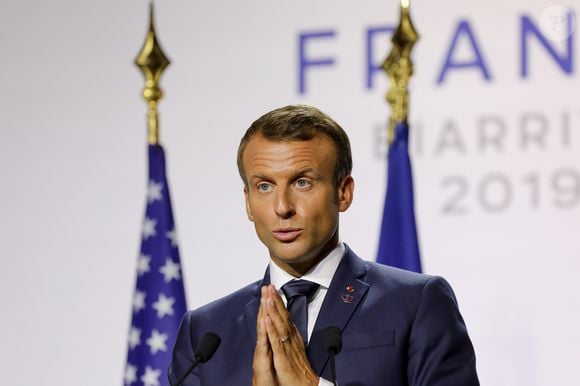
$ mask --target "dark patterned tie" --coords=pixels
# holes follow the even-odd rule
[[[305,343],[308,342],[308,303],[311,301],[319,286],[318,284],[305,280],[294,280],[283,285],[281,289],[285,295],[287,302],[287,306],[292,320],[298,329]]]

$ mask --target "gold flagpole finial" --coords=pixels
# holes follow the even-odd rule
[[[400,15],[400,22],[392,37],[392,49],[388,56],[382,64],[382,68],[388,76],[390,82],[390,86],[386,95],[386,99],[391,108],[391,115],[389,121],[388,134],[389,144],[393,143],[395,126],[397,122],[406,122],[408,115],[408,98],[409,100],[408,85],[409,81],[413,73],[413,64],[410,56],[412,48],[419,38],[419,36],[411,21],[409,9],[410,7],[409,0],[401,0]]]
[[[144,75],[145,79],[145,86],[142,94],[148,105],[148,140],[149,144],[159,144],[159,126],[157,106],[158,102],[163,96],[163,92],[159,86],[160,79],[163,72],[170,62],[164,53],[156,38],[154,24],[154,16],[153,3],[150,3],[149,14],[149,27],[143,47],[135,60],[135,64],[140,68]]]

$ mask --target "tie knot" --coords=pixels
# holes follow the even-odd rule
[[[281,287],[282,292],[284,293],[288,303],[293,298],[298,296],[302,296],[306,297],[307,301],[310,302],[320,285],[306,280],[294,280],[287,283]]]

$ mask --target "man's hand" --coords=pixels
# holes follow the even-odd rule
[[[256,329],[257,329],[257,339],[253,363],[253,386],[278,386],[278,383],[275,377],[272,356],[272,352],[268,338],[266,328],[265,317],[264,294],[266,287],[261,287],[262,294],[260,307],[258,313]]]
[[[319,384],[319,379],[312,369],[307,358],[303,339],[299,332],[292,322],[290,316],[279,295],[273,285],[262,287],[262,294],[257,323],[257,340],[253,366],[254,371],[253,386],[315,386]]]

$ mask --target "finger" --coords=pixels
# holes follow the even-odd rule
[[[269,285],[267,289],[268,294],[270,298],[274,300],[274,304],[277,311],[282,317],[287,317],[289,320],[289,314],[287,309],[279,293],[273,285]]]
[[[264,318],[265,314],[264,307],[265,309],[264,300],[265,299],[262,299],[258,311],[256,328],[257,334],[257,342],[259,343],[263,343],[264,338],[267,338],[266,333],[264,322],[263,318]]]
[[[305,349],[304,340],[301,335],[298,329],[295,325],[292,325],[293,333],[293,334],[296,338],[291,340],[291,344],[292,348],[295,352],[305,352]]]
[[[267,288],[270,295],[266,304],[267,306],[266,308],[268,316],[271,318],[273,325],[276,330],[279,337],[284,339],[292,336],[293,326],[290,316],[288,312],[284,306],[282,301],[278,293],[274,291],[272,287]]]
[[[253,380],[252,384],[255,386],[272,385],[276,384],[275,383],[274,379],[272,353],[267,334],[265,323],[265,306],[261,303],[259,308],[256,326],[257,338],[253,361]]]
[[[286,364],[288,361],[288,356],[286,350],[290,347],[290,343],[289,338],[282,342],[282,338],[278,332],[272,320],[268,315],[265,319],[265,324],[267,332],[269,342],[272,353],[272,360],[274,366],[279,372],[281,364]]]
[[[269,357],[271,353],[264,319],[266,315],[265,306],[264,302],[266,301],[262,298],[258,313],[256,327],[256,339],[257,337],[255,356],[263,356],[265,355]],[[264,292],[265,288],[263,286],[262,291]]]

